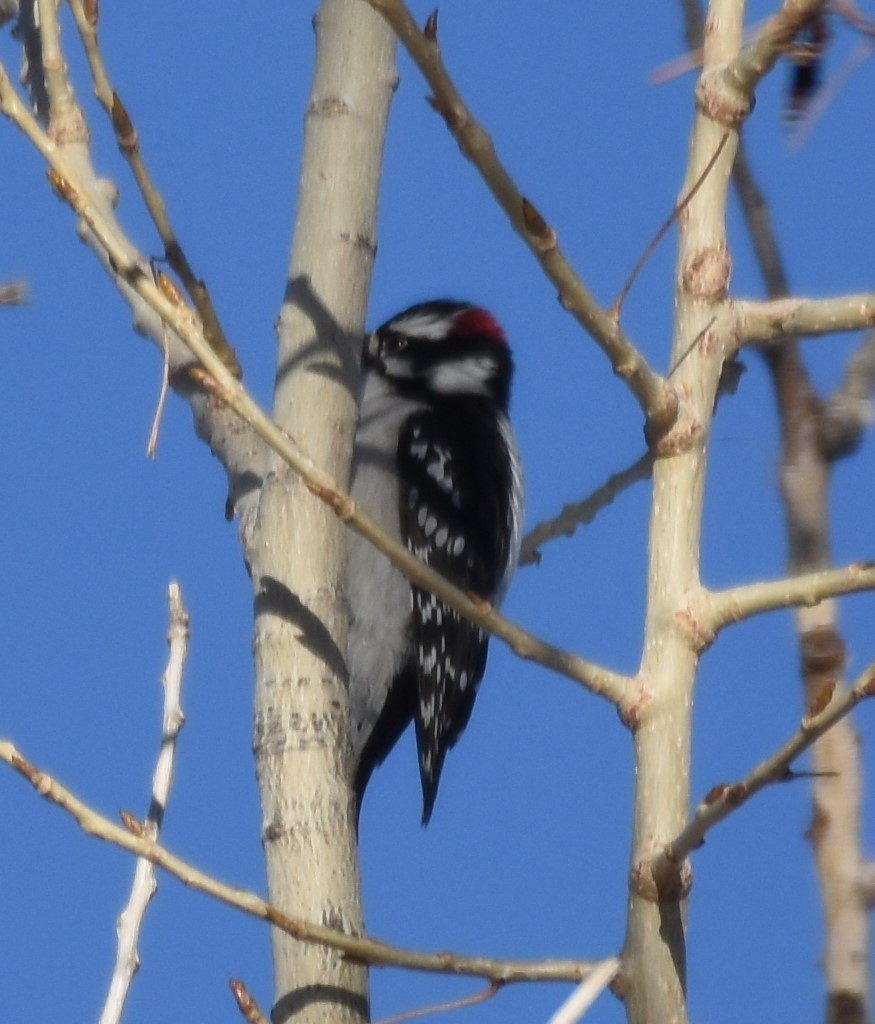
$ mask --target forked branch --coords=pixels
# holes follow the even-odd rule
[[[830,729],[846,716],[862,701],[875,695],[875,661],[862,672],[850,689],[836,695],[834,685],[825,687],[808,710],[797,731],[771,756],[759,764],[742,780],[731,784],[725,783],[714,786],[696,809],[690,822],[677,837],[667,844],[653,861],[653,874],[658,885],[663,884],[678,871],[691,852],[703,844],[708,832],[766,786],[792,778],[791,766],[796,759]]]

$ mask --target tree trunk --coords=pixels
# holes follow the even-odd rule
[[[263,810],[263,834],[270,900],[286,912],[356,933],[362,929],[354,808],[350,785],[345,655],[346,625],[342,588],[345,542],[342,524],[278,459],[270,457],[258,512],[245,540],[255,595],[254,653],[256,677],[254,749]],[[288,284],[278,326],[278,353],[274,418],[339,482],[346,484],[355,421],[358,356],[375,249],[376,208],[387,112],[395,84],[394,38],[381,19],[358,0],[325,0],[316,18],[317,58],[306,129],[298,206]],[[367,971],[318,946],[304,945],[273,931],[273,950],[277,999],[273,1020],[356,1022],[368,1019]]]

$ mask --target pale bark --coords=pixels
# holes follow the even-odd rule
[[[720,104],[719,82],[713,81],[714,94],[709,92],[709,70],[736,56],[741,38],[741,5],[732,0],[715,0],[705,41],[705,66],[699,88],[700,110],[695,114],[685,183],[681,195],[687,195],[719,149],[719,155],[680,219],[675,298],[676,308],[671,364],[675,369],[671,379],[682,398],[678,419],[658,448],[670,457],[655,462],[650,525],[647,605],[638,715],[633,720],[636,768],[629,906],[621,988],[630,1024],[687,1021],[685,928],[688,869],[682,865],[670,880],[653,878],[653,856],[687,821],[689,806],[691,712],[700,641],[682,613],[689,596],[699,590],[700,538],[707,443],[721,368],[731,351],[727,294],[730,264],[725,234],[726,191],[738,133],[714,114]]]
[[[345,689],[345,613],[341,592],[345,545],[342,525],[287,466],[271,455],[256,519],[244,533],[255,596],[255,753],[263,810],[263,834],[270,901],[289,913],[356,933],[362,930],[355,825],[348,761],[348,713]],[[347,478],[355,416],[357,361],[374,254],[377,199],[386,117],[395,81],[393,36],[381,19],[356,0],[325,0],[316,18],[317,58],[309,107],[289,279],[280,321],[274,413],[277,423],[301,443],[317,463],[343,484]],[[275,1021],[360,1021],[368,1018],[366,970],[325,948],[298,943],[274,929],[273,946],[277,1002],[273,1014]]]

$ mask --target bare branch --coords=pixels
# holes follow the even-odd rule
[[[832,461],[855,450],[861,441],[863,433],[872,424],[873,414],[871,397],[875,388],[875,331],[870,331],[859,347],[849,358],[841,385],[823,405],[820,426],[820,447],[826,457]]]
[[[169,623],[167,637],[169,648],[168,663],[162,678],[164,701],[161,742],[153,780],[150,806],[146,820],[139,827],[142,837],[154,843],[158,838],[172,782],[177,739],[184,722],[180,701],[183,668],[187,655],[190,621],[183,605],[179,584],[171,583],[168,589]],[[100,1019],[100,1024],[119,1024],[132,979],[139,967],[138,940],[146,910],[157,889],[154,867],[151,861],[140,857],[137,862],[130,899],[118,921],[118,939],[117,958],[105,1004]]]
[[[79,204],[89,210],[91,219],[82,217],[80,233],[99,260],[131,309],[136,331],[152,339],[159,349],[170,348],[170,383],[191,405],[197,433],[210,447],[227,471],[229,484],[229,509],[241,511],[244,498],[252,493],[263,472],[264,447],[252,430],[222,404],[214,401],[201,389],[195,387],[187,372],[193,356],[173,331],[167,332],[169,322],[157,315],[152,305],[132,283],[137,277],[152,275],[149,263],[135,248],[119,226],[113,210],[117,198],[113,186],[95,174],[86,149],[87,131],[78,108],[72,103],[63,123],[57,112],[57,103],[52,109],[49,133],[45,131],[15,90],[9,75],[0,62],[0,112],[10,119],[31,142],[59,177],[56,181],[74,182]],[[33,29],[24,25],[30,44],[28,52],[29,83],[41,110],[49,105],[36,66],[41,57]],[[99,219],[103,229],[98,234],[87,226]],[[63,136],[62,145],[53,141],[56,134]],[[112,243],[107,247],[106,237],[111,235]]]
[[[732,179],[743,210],[757,259],[765,281],[768,295],[773,298],[788,295],[789,288],[785,269],[772,226],[770,212],[767,201],[756,181],[748,160],[743,136],[740,136],[732,173]]]
[[[713,155],[696,181],[686,193],[675,205],[670,215],[660,227],[631,272],[610,310],[612,316],[619,320],[623,304],[641,271],[656,248],[695,196],[704,181],[712,170],[729,138],[729,133],[725,132],[722,137]]]
[[[810,20],[820,7],[824,6],[825,0],[785,0],[780,10],[767,20],[751,42],[743,50],[738,59],[722,72],[728,85],[750,100],[756,87],[786,50],[797,34]]]
[[[91,808],[55,779],[34,766],[8,741],[0,740],[0,760],[8,764],[31,783],[39,795],[66,811],[75,819],[85,833],[150,861],[188,886],[242,912],[265,921],[300,941],[320,944],[340,951],[353,959],[375,966],[391,966],[430,973],[481,977],[495,982],[538,981],[580,981],[593,969],[594,961],[566,960],[517,961],[448,953],[423,953],[389,945],[373,938],[350,935],[327,926],[290,917],[255,893],[230,886],[203,872],[150,839],[122,828]]]
[[[574,991],[566,1001],[549,1020],[548,1024],[575,1024],[582,1018],[605,988],[610,985],[619,972],[621,964],[619,958],[608,958],[595,966],[589,975]]]
[[[579,526],[589,524],[601,510],[610,505],[617,496],[633,484],[650,477],[655,457],[652,453],[646,452],[627,468],[609,477],[607,481],[582,501],[565,505],[558,516],[537,525],[522,539],[519,565],[538,564],[541,558],[540,547],[551,540],[561,537],[571,537]]]
[[[777,298],[768,301],[736,300],[733,305],[738,330],[739,344],[757,344],[800,334],[812,336],[869,328],[875,325],[875,293],[861,293],[825,299],[810,299],[798,297]]]
[[[57,16],[58,4],[55,0],[37,0],[39,20],[38,24],[42,54],[42,68],[49,105],[50,117],[50,127],[54,127],[67,120],[74,111],[75,104],[73,91],[68,80],[60,43],[60,28]],[[81,112],[76,111],[76,116],[81,118]]]
[[[105,110],[113,127],[120,151],[128,163],[146,206],[164,246],[165,257],[182,282],[203,321],[205,338],[236,377],[243,375],[233,348],[228,341],[205,285],[194,273],[170,221],[164,202],[150,175],[141,152],[137,133],[129,113],[111,83],[98,43],[96,20],[88,16],[81,0],[69,0],[91,71],[95,95]]]
[[[747,619],[757,614],[782,608],[817,605],[826,599],[842,595],[875,589],[875,562],[857,562],[842,568],[809,573],[774,581],[744,585],[714,592],[706,592],[702,599],[698,620],[704,632],[716,632],[727,625]]]
[[[663,848],[653,862],[652,873],[658,884],[664,884],[664,880],[677,873],[689,854],[703,844],[707,833],[755,794],[767,786],[793,777],[789,770],[792,763],[819,738],[847,715],[857,704],[875,694],[875,662],[872,662],[857,679],[851,688],[837,696],[833,687],[828,689],[817,698],[823,706],[810,708],[796,733],[773,755],[759,764],[742,781],[732,784],[721,784],[712,788],[696,809],[692,819],[680,834]]]
[[[496,995],[504,985],[499,982],[492,982],[483,989],[471,995],[454,1000],[402,1012],[387,1018],[382,1019],[374,1024],[398,1024],[410,1020],[419,1019],[439,1013],[445,1013],[467,1008],[487,1001]]]
[[[170,366],[169,343],[167,336],[168,332],[166,324],[162,324],[163,352],[161,382],[158,399],[146,450],[148,458],[155,459],[157,452],[157,442],[170,384]]]
[[[598,304],[573,269],[559,247],[555,233],[535,207],[521,193],[496,154],[491,138],[471,113],[443,64],[434,31],[422,32],[402,0],[365,0],[391,25],[433,91],[432,105],[442,115],[464,154],[476,167],[513,226],[535,256],[547,276],[558,289],[560,302],[590,334],[608,357],[615,373],[625,381],[647,416],[652,436],[657,436],[669,428],[676,418],[678,401],[675,391],[666,379],[652,370],[643,356],[624,333],[615,318]]]

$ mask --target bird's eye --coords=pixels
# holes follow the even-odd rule
[[[398,334],[392,334],[389,339],[389,346],[391,351],[397,353],[404,351],[408,344],[408,340],[406,336]]]

